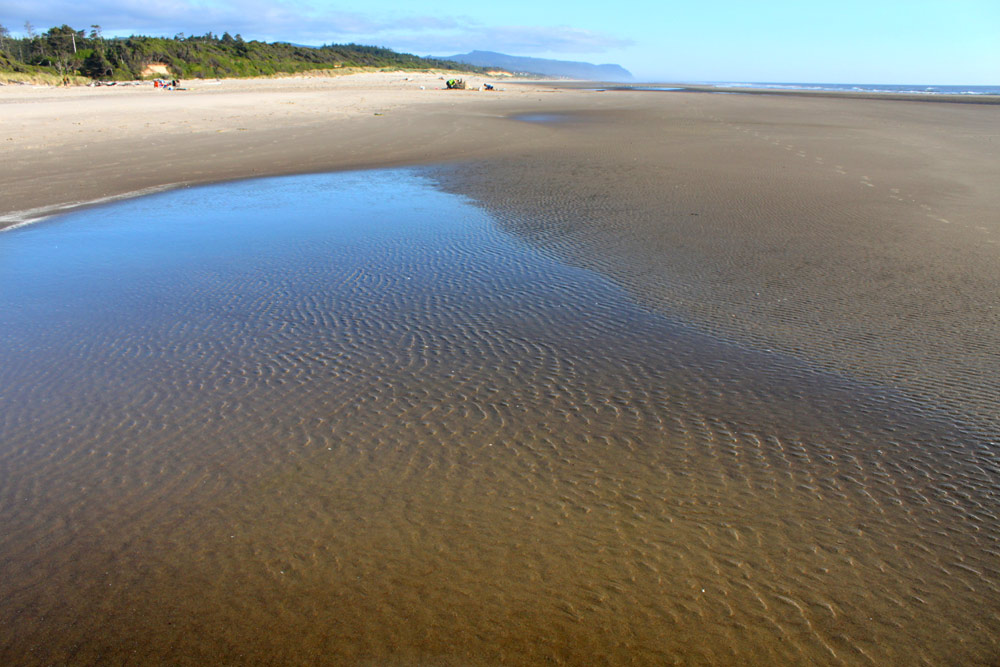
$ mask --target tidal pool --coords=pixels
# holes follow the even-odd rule
[[[817,371],[794,359],[721,341],[641,306],[603,276],[568,265],[504,231],[474,202],[436,190],[428,171],[394,170],[265,179],[175,191],[80,211],[0,234],[0,662],[7,664],[208,663],[472,664],[734,662],[968,662],[996,658],[1000,634],[995,463],[990,443],[970,442],[960,422],[885,389]]]

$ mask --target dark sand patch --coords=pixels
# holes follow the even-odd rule
[[[643,302],[755,347],[772,348],[807,359],[826,369],[909,393],[930,405],[975,418],[984,439],[997,437],[1000,391],[995,350],[1000,349],[1000,219],[994,211],[1000,210],[1000,164],[993,147],[1000,110],[992,107],[900,104],[885,101],[689,96],[660,97],[658,107],[629,96],[619,112],[583,111],[580,115],[591,122],[554,124],[546,150],[530,157],[490,160],[442,173],[443,184],[483,202],[517,233],[539,247],[615,278]]]

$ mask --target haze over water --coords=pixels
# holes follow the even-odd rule
[[[470,201],[441,192],[418,170],[400,170],[259,180],[172,192],[82,211],[0,235],[0,507],[3,617],[0,652],[3,662],[438,662],[442,664],[569,662],[965,662],[995,658],[998,649],[996,472],[989,441],[975,440],[954,416],[902,398],[885,388],[817,371],[797,360],[730,344],[644,308],[602,275],[569,266],[504,231]]]

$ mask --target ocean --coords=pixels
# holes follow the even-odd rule
[[[781,90],[794,90],[811,91],[910,94],[943,95],[1000,95],[1000,85],[985,86],[955,85],[894,84],[818,83],[786,83],[764,82],[708,82],[700,84],[723,88],[759,88]]]
[[[1000,85],[949,85],[826,83],[736,82],[688,82],[680,84],[628,84],[619,87],[628,89],[641,90],[675,91],[684,90],[686,85],[724,89],[761,89],[781,91],[806,91],[829,92],[871,93],[922,95],[958,95],[979,96],[1000,95]]]

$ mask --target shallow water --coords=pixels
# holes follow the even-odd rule
[[[173,192],[82,211],[0,235],[0,542],[0,658],[4,663],[229,662],[464,664],[518,663],[819,662],[927,663],[989,661],[998,655],[997,467],[990,443],[974,441],[951,415],[904,399],[887,389],[816,371],[791,358],[728,344],[644,308],[603,276],[562,263],[499,229],[484,211],[438,189],[419,171],[401,170],[260,180]]]
[[[559,113],[533,113],[531,114],[520,114],[512,117],[514,119],[524,122],[542,124],[551,124],[565,122],[573,119],[571,115]]]

